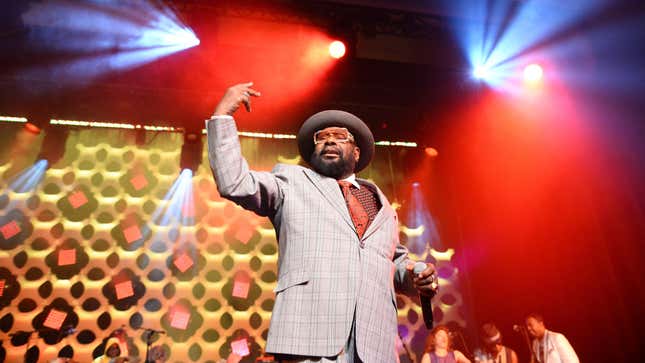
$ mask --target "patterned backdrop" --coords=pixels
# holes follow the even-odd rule
[[[277,252],[274,230],[267,219],[258,217],[221,198],[215,188],[204,149],[201,163],[192,178],[180,173],[180,158],[183,141],[183,134],[104,129],[74,129],[50,131],[50,136],[28,134],[18,125],[0,124],[0,184],[0,337],[8,362],[21,362],[26,352],[40,351],[40,361],[52,360],[63,349],[72,349],[78,361],[89,362],[103,340],[115,329],[123,328],[130,336],[130,356],[145,356],[147,329],[164,330],[166,334],[153,334],[153,345],[165,350],[171,362],[216,362],[228,356],[232,349],[250,352],[241,362],[253,362],[262,354],[274,300]],[[442,288],[434,304],[438,322],[454,322],[465,325],[460,309],[462,302],[457,287],[457,271],[451,262],[454,250],[439,252],[428,248],[413,254],[414,258],[436,262],[439,268]],[[251,167],[269,171],[276,162],[299,163],[295,141],[242,137],[242,147]],[[377,147],[375,162],[360,176],[374,180],[390,197],[397,184],[405,182],[401,166],[404,154],[415,150],[397,147]],[[420,308],[407,297],[398,297],[401,337],[418,352],[427,333],[420,315]],[[45,170],[39,161],[39,154],[51,157],[58,152],[62,157]],[[401,226],[402,239],[407,240],[417,229]]]

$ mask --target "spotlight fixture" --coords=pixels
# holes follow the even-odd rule
[[[345,45],[342,41],[336,40],[332,42],[331,42],[329,46],[329,53],[331,57],[335,59],[339,59],[343,57],[345,55],[346,49]]]
[[[52,166],[64,156],[66,140],[68,135],[68,130],[66,129],[54,127],[48,127],[45,131],[45,135],[41,145],[41,149],[37,159],[38,160],[44,159],[47,163],[48,166]]]
[[[37,125],[36,124],[31,122],[27,122],[24,126],[25,130],[29,132],[30,133],[37,135],[40,134],[41,130],[41,128]]]
[[[542,67],[538,64],[533,63],[525,67],[523,72],[524,74],[524,80],[529,83],[535,84],[541,81],[543,77],[543,71]]]
[[[194,174],[196,173],[202,160],[202,149],[203,147],[201,138],[199,134],[194,132],[186,132],[184,135],[184,142],[181,150],[180,161],[180,167],[182,170],[186,169],[190,170]]]
[[[477,66],[473,71],[473,76],[477,79],[485,79],[489,76],[490,72],[488,68],[484,66]]]

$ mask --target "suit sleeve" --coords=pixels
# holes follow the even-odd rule
[[[580,363],[579,359],[573,348],[565,336],[561,334],[557,334],[555,341],[555,346],[561,359],[561,363]]]
[[[250,170],[247,162],[242,155],[235,121],[230,117],[220,118],[216,117],[207,122],[208,155],[211,169],[219,192],[221,196],[232,201],[246,209],[250,210],[262,216],[273,216],[281,204],[285,186],[284,180],[272,173],[254,171]]]
[[[410,260],[408,256],[408,249],[400,243],[398,231],[399,231],[398,218],[395,213],[395,228],[396,232],[394,236],[396,249],[395,249],[393,262],[395,266],[394,281],[395,290],[400,293],[410,296],[415,296],[419,293],[414,286],[411,276],[407,271],[407,265]]]

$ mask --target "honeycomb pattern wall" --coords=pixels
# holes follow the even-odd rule
[[[42,362],[55,358],[61,350],[73,351],[75,360],[87,362],[102,349],[100,345],[114,329],[123,329],[129,335],[128,354],[145,358],[146,340],[150,336],[153,348],[164,353],[170,362],[217,362],[227,357],[233,349],[249,350],[241,362],[253,362],[262,354],[274,300],[277,266],[277,248],[273,228],[267,219],[258,217],[221,198],[215,187],[204,150],[201,163],[188,186],[191,209],[182,207],[178,214],[171,214],[173,189],[180,174],[179,162],[184,135],[173,133],[147,133],[143,141],[133,130],[73,129],[57,141],[63,153],[28,190],[17,187],[22,171],[35,164],[44,135],[30,136],[27,147],[20,127],[2,125],[0,164],[0,335],[7,362],[23,361],[23,356],[36,349]],[[442,286],[435,308],[438,322],[453,321],[465,324],[458,310],[463,303],[456,287],[458,272],[451,262],[452,250],[441,252],[429,249],[422,255],[412,257],[438,262]],[[258,139],[242,137],[243,151],[253,169],[270,170],[276,162],[298,163],[295,140]],[[404,340],[418,345],[427,335],[418,305],[403,295],[399,300],[399,319]],[[360,175],[373,180],[388,193],[394,184],[404,182],[403,168],[392,176],[384,152],[398,164],[396,148],[379,148],[373,165]],[[162,331],[166,334],[152,334],[147,329]]]

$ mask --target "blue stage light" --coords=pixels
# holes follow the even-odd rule
[[[92,79],[110,72],[133,68],[165,56],[199,45],[200,41],[192,30],[166,5],[160,2],[140,1],[129,3],[126,8],[119,2],[96,2],[88,3],[54,0],[41,3],[34,3],[22,17],[25,25],[31,29],[30,35],[33,46],[70,54],[69,60],[50,66],[23,70],[26,76],[53,75],[60,84],[71,83]]]
[[[472,76],[495,88],[509,90],[522,85],[524,66],[539,59],[551,59],[565,53],[570,53],[570,46],[580,25],[587,19],[597,16],[610,2],[603,0],[596,0],[562,3],[557,3],[534,1],[520,2],[507,0],[469,2],[467,6],[460,2],[454,2],[454,11],[463,15],[469,21],[455,20],[454,28],[461,47],[471,66]]]
[[[25,170],[19,174],[10,181],[9,186],[10,190],[16,193],[29,193],[34,191],[39,184],[43,178],[48,165],[47,161],[43,159],[37,161],[34,165]]]

